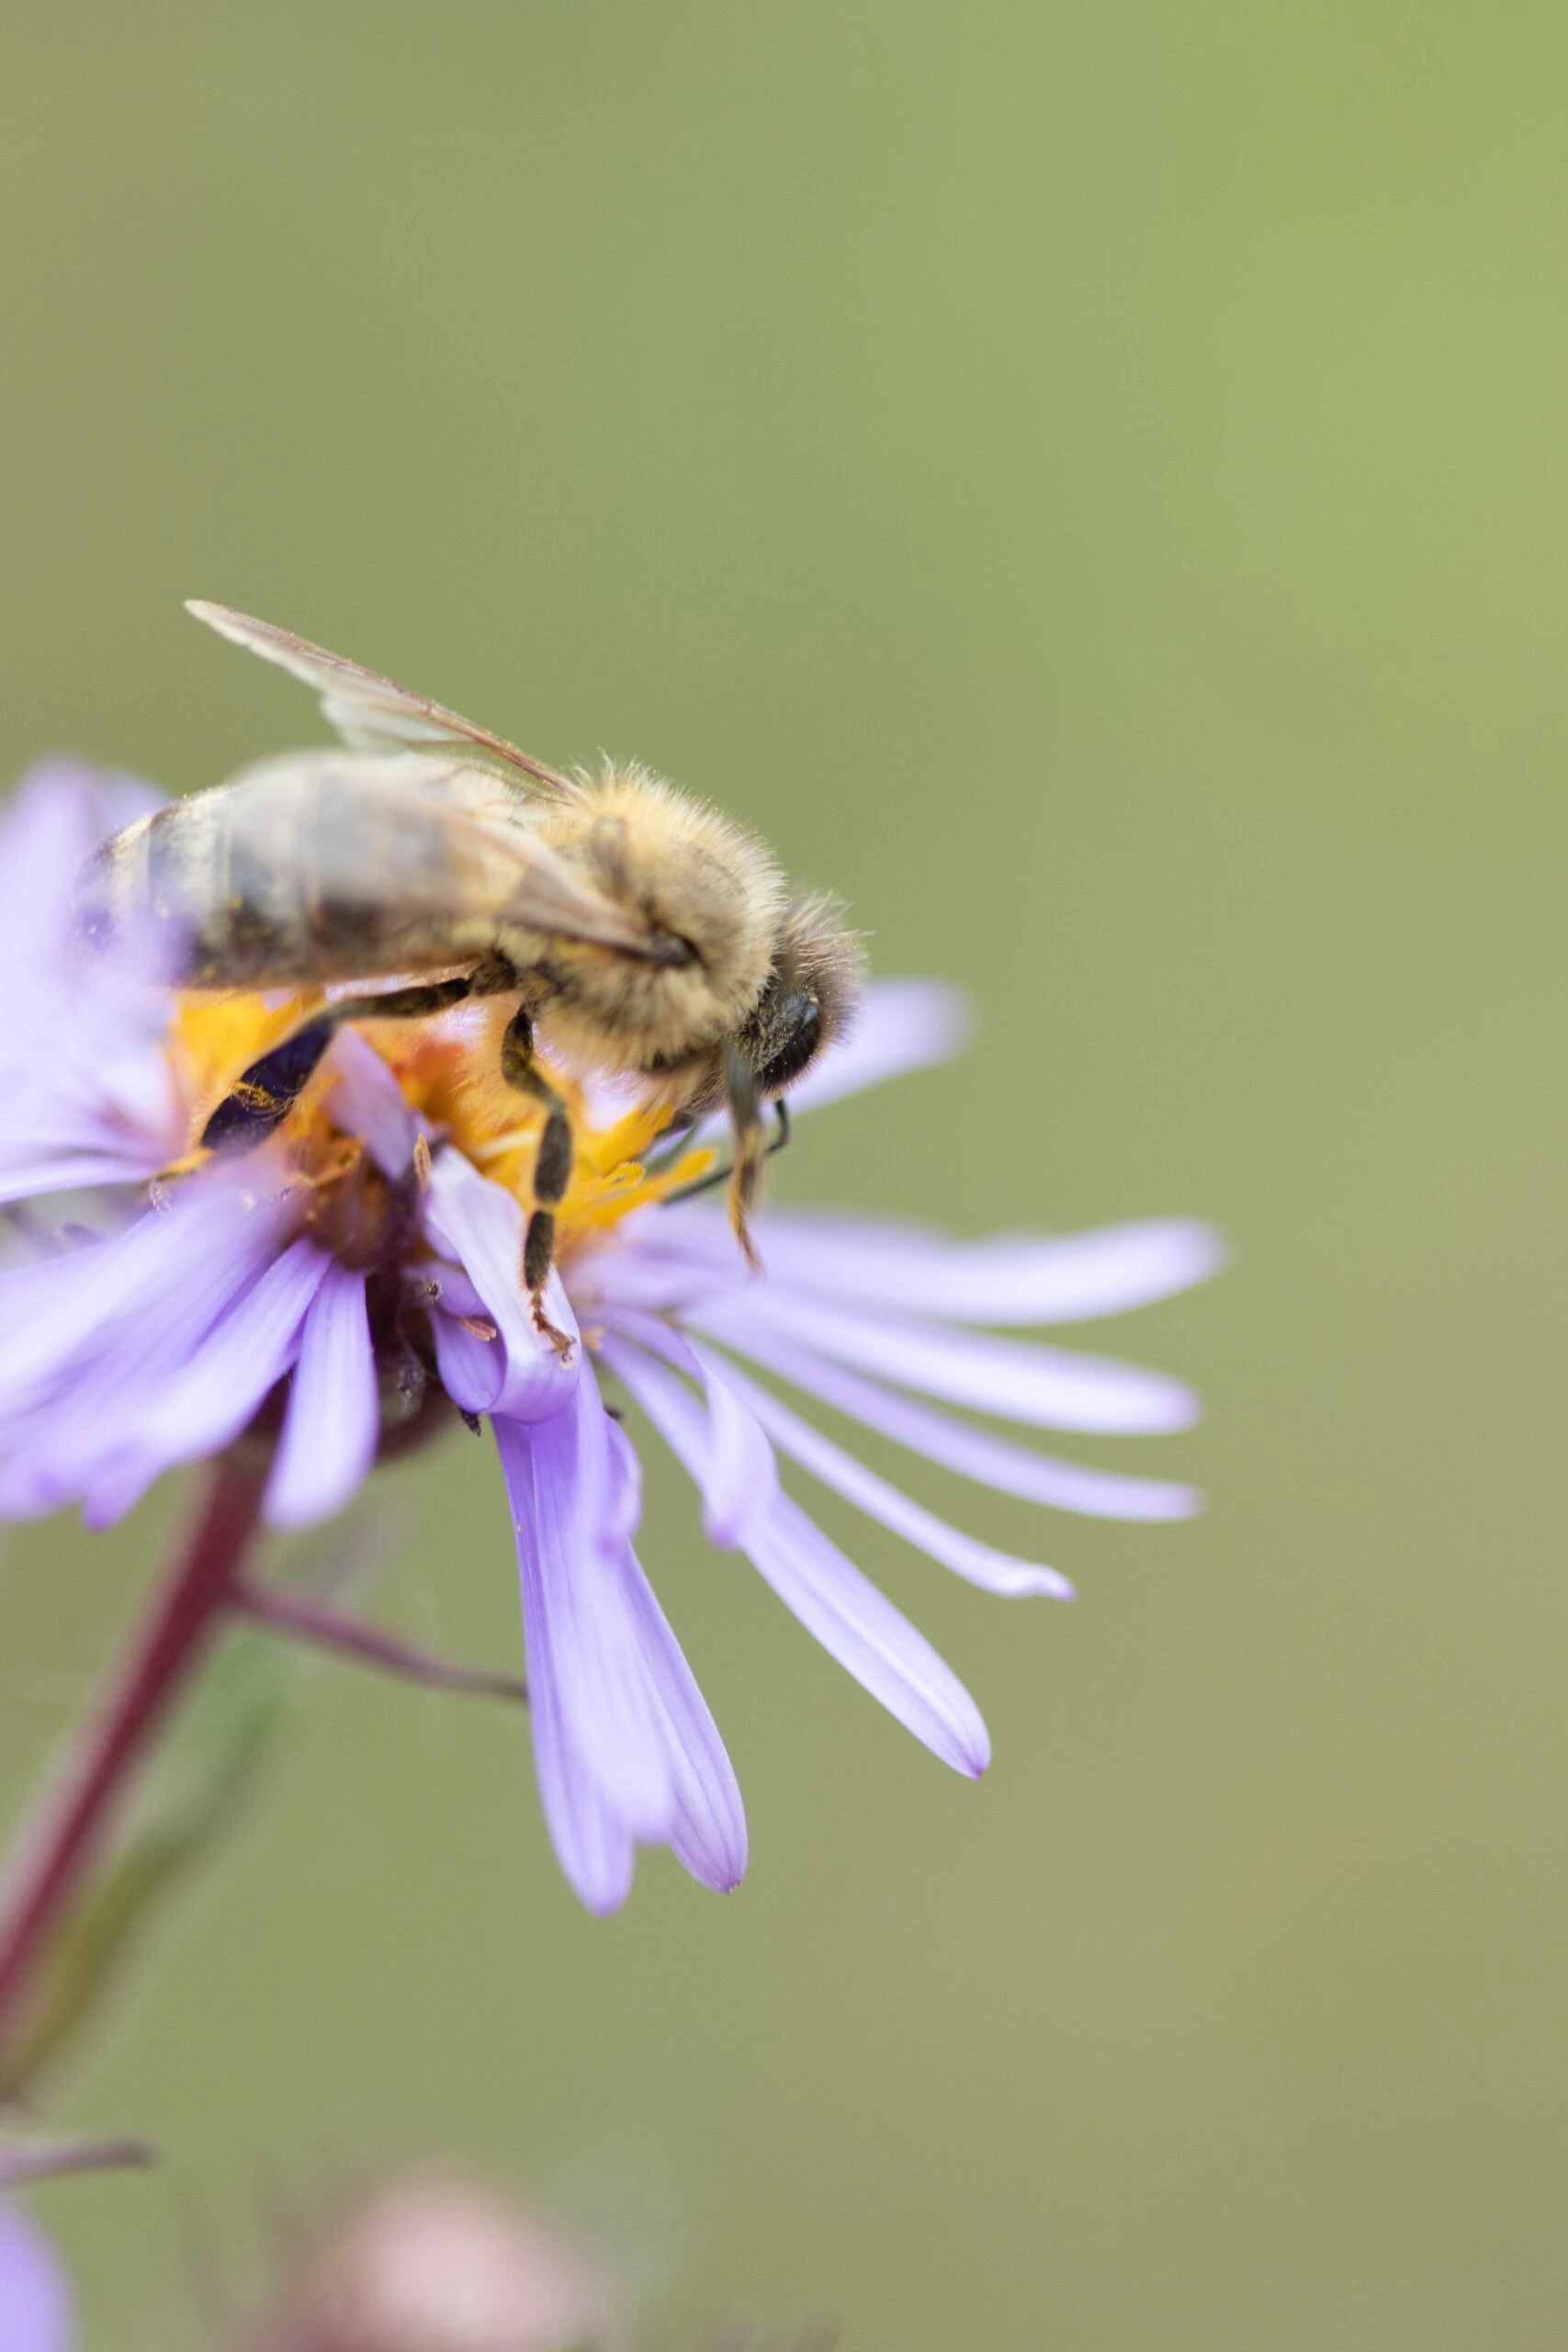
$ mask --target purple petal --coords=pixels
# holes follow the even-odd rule
[[[765,1430],[737,1385],[710,1374],[706,1360],[702,1360],[709,1419],[711,1478],[705,1500],[705,1532],[718,1548],[732,1548],[741,1544],[753,1526],[767,1520],[779,1493],[777,1464]]]
[[[691,1318],[699,1328],[744,1350],[749,1330],[762,1325],[840,1361],[972,1408],[1037,1425],[1123,1434],[1180,1430],[1198,1419],[1199,1406],[1190,1390],[1171,1379],[1119,1363],[833,1305],[761,1285],[741,1300],[700,1309]]]
[[[217,1450],[240,1433],[268,1390],[294,1363],[304,1318],[333,1261],[307,1238],[293,1242],[219,1324],[176,1380],[164,1386],[141,1422],[143,1439],[169,1446],[171,1460],[192,1459]]]
[[[171,1385],[178,1386],[234,1300],[243,1295],[280,1244],[276,1215],[246,1211],[238,1194],[215,1189],[184,1193],[165,1214],[146,1215],[112,1239],[72,1250],[0,1278],[0,1515],[29,1516],[99,1487],[96,1515],[127,1506],[175,1455],[163,1442],[144,1442],[149,1417]],[[116,1498],[124,1488],[124,1503],[110,1504],[105,1480],[112,1467]],[[55,1351],[54,1358],[27,1343],[42,1333]]]
[[[796,1211],[767,1215],[760,1242],[771,1279],[807,1291],[942,1317],[990,1325],[1039,1325],[1108,1316],[1153,1302],[1209,1278],[1223,1262],[1224,1246],[1211,1228],[1190,1221],[1145,1221],[1064,1238],[998,1237],[966,1242],[871,1219]]]
[[[627,1442],[607,1417],[590,1376],[569,1410],[542,1424],[494,1423],[517,1532],[537,1770],[547,1826],[567,1876],[590,1908],[613,1910],[630,1889],[635,1839],[667,1841],[698,1880],[723,1892],[737,1883],[746,1866],[746,1828],[739,1790],[717,1730],[627,1540],[638,1508],[640,1470]]]
[[[184,1121],[162,1045],[170,1012],[167,995],[152,984],[156,969],[132,941],[85,956],[74,936],[73,897],[83,862],[104,834],[152,802],[145,789],[62,763],[34,773],[0,820],[0,980],[8,1016],[0,1043],[7,1115],[0,1146],[0,1193],[16,1199],[30,1189],[58,1189],[75,1181],[122,1182],[149,1174],[184,1149]]]
[[[457,1151],[447,1148],[435,1156],[425,1204],[425,1226],[436,1249],[462,1265],[497,1329],[506,1357],[505,1385],[491,1409],[516,1420],[539,1420],[559,1412],[570,1402],[580,1379],[581,1344],[572,1347],[570,1363],[563,1363],[553,1344],[537,1330],[520,1281],[525,1222],[516,1198],[482,1176]],[[550,1319],[571,1339],[577,1340],[577,1324],[558,1273],[552,1275],[544,1304]]]
[[[815,1476],[894,1532],[977,1587],[1008,1597],[1043,1595],[1068,1600],[1074,1597],[1072,1585],[1058,1572],[1004,1554],[953,1527],[918,1504],[799,1417],[736,1368],[705,1350],[700,1354],[712,1398],[715,1388],[731,1388],[773,1441]]]
[[[637,1635],[639,1654],[663,1734],[672,1788],[672,1807],[666,1835],[673,1850],[693,1876],[716,1892],[730,1892],[744,1876],[748,1857],[747,1826],[739,1788],[716,1724],[673,1634],[629,1544],[619,1552],[625,1598]],[[630,1483],[640,1476],[635,1455],[622,1430],[611,1429],[611,1448],[625,1457],[623,1476]]]
[[[520,1557],[531,1561],[547,1662],[566,1745],[604,1799],[635,1837],[660,1838],[671,1816],[671,1791],[662,1739],[650,1707],[615,1558],[621,1520],[605,1435],[608,1422],[592,1376],[581,1381],[570,1408],[544,1422],[520,1426],[499,1415],[492,1420],[511,1497]],[[535,1632],[525,1614],[532,1675]]]
[[[716,1725],[636,1556],[628,1549],[624,1561],[627,1601],[639,1634],[650,1690],[661,1721],[671,1782],[671,1804],[665,1836],[676,1856],[697,1881],[716,1893],[731,1893],[744,1876],[748,1860],[748,1835],[741,1793]]]
[[[579,1262],[573,1269],[572,1290],[580,1311],[623,1306],[681,1317],[699,1304],[721,1301],[746,1291],[753,1281],[724,1216],[715,1217],[695,1203],[661,1205],[632,1213],[623,1222],[613,1244]]]
[[[615,1315],[612,1327],[702,1385],[708,1408],[708,1437],[702,1497],[705,1532],[718,1549],[741,1546],[753,1522],[766,1519],[778,1490],[778,1470],[773,1448],[756,1415],[742,1399],[736,1385],[712,1376],[709,1363],[682,1334],[651,1316],[623,1309]]]
[[[101,1527],[124,1514],[166,1468],[219,1452],[246,1428],[273,1385],[292,1367],[305,1315],[332,1261],[306,1239],[293,1244],[220,1320],[179,1371],[154,1390],[142,1409],[133,1415],[101,1470],[93,1475],[84,1497],[84,1517],[89,1526]]]
[[[339,1028],[325,1058],[333,1077],[324,1104],[334,1124],[345,1134],[362,1140],[370,1157],[385,1175],[395,1181],[406,1173],[412,1157],[418,1124],[389,1068],[353,1027]]]
[[[487,1319],[484,1303],[464,1270],[437,1257],[414,1255],[404,1263],[405,1281],[413,1285],[425,1285],[429,1296],[455,1317],[470,1317]]]
[[[69,2352],[74,2335],[72,2300],[62,2269],[48,2243],[17,2207],[0,2202],[0,2346],[4,2352]]]
[[[114,831],[159,805],[159,796],[134,778],[100,772],[71,760],[50,760],[25,775],[0,814],[0,969],[8,986],[7,1002],[17,988],[31,991],[54,969],[71,927],[72,899],[80,868],[93,850]]]
[[[23,1148],[12,1165],[0,1165],[0,1203],[12,1203],[49,1193],[146,1182],[169,1161],[171,1155],[164,1142],[130,1136],[118,1149],[107,1145],[58,1157],[32,1159]],[[27,1139],[11,1137],[0,1143],[0,1161],[5,1159]]]
[[[990,1761],[990,1744],[983,1719],[966,1690],[920,1634],[789,1498],[781,1497],[768,1538],[750,1552],[755,1566],[800,1622],[860,1683],[942,1759],[972,1778],[983,1774]]]
[[[861,1684],[943,1760],[971,1776],[983,1772],[990,1758],[983,1720],[969,1695],[927,1641],[795,1505],[781,1493],[764,1527],[748,1533],[745,1547],[757,1568],[799,1621]],[[708,1441],[700,1408],[671,1374],[624,1340],[607,1338],[603,1352],[701,1488],[708,1474]]]
[[[558,1654],[556,1598],[560,1577],[551,1538],[549,1481],[536,1457],[540,1428],[500,1420],[494,1426],[516,1532],[530,1699],[529,1713],[540,1797],[548,1832],[564,1872],[583,1903],[597,1913],[610,1912],[624,1903],[632,1884],[635,1849],[632,1833],[617,1808],[607,1800],[578,1749],[571,1720],[563,1702],[571,1668]]]
[[[73,1500],[99,1495],[96,1524],[129,1507],[166,1464],[165,1453],[139,1445],[146,1408],[167,1381],[179,1375],[190,1351],[203,1340],[219,1308],[204,1303],[198,1313],[187,1298],[173,1314],[169,1325],[155,1334],[127,1334],[83,1364],[75,1378],[41,1394],[28,1409],[7,1415],[0,1439],[0,1516],[25,1518],[49,1512]],[[115,1496],[124,1487],[124,1501],[110,1504],[109,1473]],[[171,1330],[182,1344],[171,1346]]]
[[[840,1367],[752,1321],[742,1333],[738,1319],[727,1343],[823,1402],[931,1460],[986,1486],[1039,1504],[1087,1515],[1126,1521],[1162,1521],[1190,1517],[1201,1507],[1200,1495],[1189,1486],[1088,1468],[1044,1454],[971,1426]]]
[[[463,1324],[457,1316],[435,1307],[431,1317],[436,1350],[438,1374],[446,1394],[461,1410],[485,1415],[494,1408],[506,1384],[507,1359],[499,1340],[486,1340]]]
[[[272,1526],[288,1531],[305,1526],[340,1510],[367,1475],[375,1457],[379,1430],[378,1383],[367,1309],[365,1272],[332,1263],[308,1309],[278,1449],[268,1485],[265,1516]]]
[[[540,1799],[550,1838],[565,1875],[586,1906],[603,1915],[620,1906],[631,1890],[635,1852],[633,1835],[619,1813],[605,1798],[578,1751],[562,1703],[563,1666],[558,1657],[550,1589],[543,1566],[544,1553],[533,1532],[537,1515],[532,1462],[535,1429],[502,1421],[494,1424],[517,1532],[525,1639],[530,1696],[529,1713]]]
[[[164,1212],[143,1214],[119,1234],[0,1274],[0,1409],[60,1372],[87,1344],[98,1351],[115,1329],[140,1323],[155,1327],[171,1294],[243,1277],[276,1247],[284,1215],[276,1205],[249,1208],[232,1186],[192,1184]]]

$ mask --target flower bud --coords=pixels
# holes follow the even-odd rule
[[[554,2230],[513,2200],[459,2177],[422,2175],[387,2185],[347,2211],[310,2255],[276,2313],[253,2341],[256,2352],[615,2352],[621,2339],[605,2288],[588,2263]]]

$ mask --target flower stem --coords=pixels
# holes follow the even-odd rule
[[[35,1967],[120,1804],[141,1754],[183,1690],[232,1597],[238,1569],[255,1528],[266,1475],[265,1464],[229,1457],[213,1464],[189,1532],[67,1763],[62,1784],[47,1797],[39,1819],[23,1834],[0,1892],[0,2052],[14,2029]]]
[[[307,1594],[288,1592],[240,1577],[232,1589],[233,1605],[245,1616],[274,1633],[314,1645],[326,1652],[423,1686],[464,1694],[494,1697],[526,1704],[527,1684],[520,1679],[434,1657],[379,1629],[338,1612]]]

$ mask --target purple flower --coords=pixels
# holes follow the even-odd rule
[[[0,842],[0,978],[25,1009],[0,1136],[0,1196],[20,1204],[17,1247],[0,1274],[0,1516],[29,1516],[77,1499],[95,1526],[118,1518],[163,1472],[262,1429],[275,1437],[265,1515],[276,1527],[300,1528],[344,1505],[398,1423],[446,1403],[492,1423],[517,1535],[536,1764],[545,1815],[562,1866],[585,1903],[608,1911],[626,1896],[637,1843],[667,1843],[705,1885],[732,1888],[746,1868],[745,1815],[723,1743],[633,1549],[641,1508],[638,1459],[601,1385],[612,1377],[692,1475],[713,1543],[743,1552],[795,1615],[870,1692],[950,1765],[977,1775],[990,1754],[980,1713],[949,1668],[780,1484],[780,1455],[972,1583],[1001,1595],[1071,1596],[1056,1570],[1001,1553],[933,1514],[817,1428],[754,1375],[759,1372],[973,1481],[1069,1512],[1170,1520],[1196,1508],[1188,1487],[1078,1466],[972,1424],[962,1408],[1032,1428],[1129,1434],[1184,1428],[1198,1409],[1185,1386],[1138,1368],[997,1333],[1122,1311],[1201,1281],[1220,1260],[1213,1235],[1185,1221],[1131,1225],[1071,1238],[956,1242],[923,1229],[825,1213],[770,1212],[759,1227],[765,1278],[750,1275],[717,1206],[671,1199],[712,1165],[702,1139],[660,1159],[655,1120],[581,1075],[555,1074],[576,1097],[580,1140],[547,1311],[573,1344],[566,1360],[536,1331],[518,1276],[538,1122],[478,1081],[479,1015],[339,1034],[317,1083],[276,1138],[236,1163],[192,1153],[190,1140],[234,1076],[299,1016],[299,1001],[179,998],[136,967],[78,962],[69,947],[69,892],[82,856],[141,789],[58,767],[34,776],[10,808]],[[791,1096],[803,1111],[954,1052],[964,1030],[957,999],[931,981],[874,986],[859,1026]],[[41,1215],[43,1195],[76,1194],[71,1216]]]
[[[73,2339],[72,2301],[62,2270],[49,2244],[17,2208],[0,2200],[0,2346],[4,2352],[68,2352]]]

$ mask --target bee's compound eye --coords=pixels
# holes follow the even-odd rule
[[[766,1056],[754,1069],[759,1090],[765,1094],[778,1094],[802,1074],[815,1057],[823,1037],[820,1006],[814,997],[799,992],[791,992],[778,1004],[768,1023],[765,1038]]]

